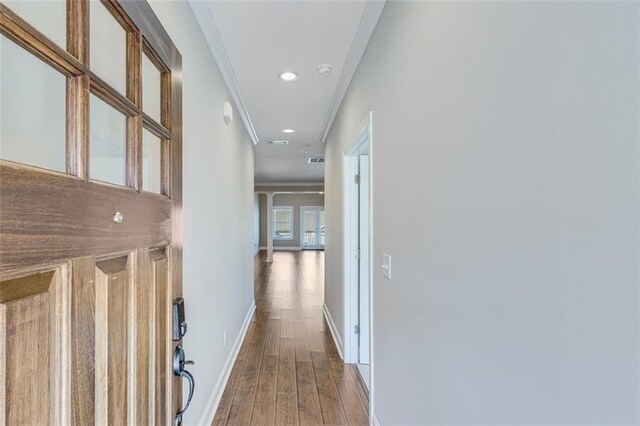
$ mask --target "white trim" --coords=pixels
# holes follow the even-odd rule
[[[325,302],[322,310],[325,318],[329,327],[331,334],[335,343],[341,359],[344,359],[343,354],[343,343],[341,338],[338,332],[337,333],[337,328],[335,323]]]
[[[275,195],[282,194],[308,194],[323,195],[325,191],[296,191],[288,189],[289,190],[277,191],[262,191],[258,190],[254,192],[257,194],[266,194],[264,195],[271,193]]]
[[[202,416],[198,424],[201,425],[211,425],[220,402],[232,369],[252,319],[256,307],[254,299],[250,306],[239,333],[229,354],[210,396]]]
[[[358,261],[356,255],[358,232],[358,222],[349,220],[358,209],[358,189],[352,178],[358,170],[358,155],[369,153],[369,169],[370,191],[372,187],[372,163],[371,148],[372,126],[372,112],[369,111],[343,148],[343,248],[344,316],[344,337],[345,363],[356,363],[358,343],[353,330],[358,320],[357,300],[358,296],[357,284],[358,276]],[[370,255],[370,267],[373,263],[372,238],[372,214],[370,209],[369,227],[370,241],[369,251]],[[370,284],[373,277],[373,272],[370,268]],[[372,335],[372,323],[370,319],[370,335]],[[371,206],[372,198],[370,192],[369,198]],[[370,302],[370,313],[372,305]],[[352,285],[355,281],[356,285]]]
[[[358,221],[350,221],[352,217],[358,214],[358,189],[353,179],[358,170],[358,164],[357,157],[345,155],[343,159],[343,262],[344,322],[343,326],[344,332],[345,363],[354,363],[358,362],[358,340],[353,328],[358,322],[358,263],[356,252],[358,245]]]
[[[374,229],[373,203],[374,199],[373,184],[374,179],[373,158],[373,112],[369,111],[343,149],[343,258],[344,335],[345,363],[357,363],[357,340],[353,331],[357,321],[357,300],[358,296],[357,285],[357,275],[353,286],[354,279],[353,275],[358,266],[353,247],[353,238],[357,238],[357,220],[355,226],[351,220],[353,208],[353,199],[358,196],[352,178],[354,169],[357,165],[357,155],[367,153],[369,158],[369,289],[369,336],[370,386],[369,413],[374,413],[375,388],[374,335],[374,273],[375,253],[373,249]],[[374,416],[372,414],[371,418],[372,424]]]
[[[374,404],[375,389],[374,382],[374,307],[374,271],[376,271],[374,257],[374,219],[373,198],[374,194],[373,179],[374,175],[373,164],[373,154],[374,150],[373,145],[373,114],[371,111],[369,114],[369,179],[369,197],[370,211],[369,222],[370,244],[369,250],[370,256],[370,268],[369,272],[370,286],[370,308],[369,312],[370,320],[370,347],[369,351],[370,361],[370,388],[369,393],[370,397],[369,404],[369,412],[372,413],[372,421],[379,425],[377,418],[375,415]]]
[[[234,103],[252,141],[254,145],[260,141],[251,119],[242,95],[239,85],[217,27],[211,8],[210,2],[195,0],[188,0],[189,4],[208,45],[210,50],[224,80]]]
[[[320,234],[319,223],[317,224],[318,230],[317,239],[318,237],[318,244],[315,246],[308,246],[308,247],[304,245],[305,234],[306,232],[304,228],[305,224],[305,220],[302,213],[306,210],[309,211],[317,211],[318,213],[317,217],[319,221],[319,213],[320,211],[324,212],[325,209],[324,206],[300,206],[300,241],[300,245],[301,249],[316,250],[321,249],[322,251],[325,247],[325,244],[320,245]]]
[[[273,249],[275,251],[299,251],[302,249],[298,246],[274,246]],[[260,252],[261,251],[267,250],[267,246],[263,246],[259,247]],[[280,241],[282,240],[278,240],[276,241]]]
[[[272,193],[277,194],[308,194],[323,195],[324,193],[324,191],[275,191]]]
[[[371,419],[371,424],[374,426],[380,426],[380,424],[375,414],[373,413],[372,412]]]
[[[323,124],[319,138],[324,143],[349,87],[375,28],[386,3],[386,0],[368,0],[366,4],[347,57],[329,108]]]
[[[273,187],[277,187],[298,186],[324,186],[324,183],[304,183],[300,182],[292,183],[259,183],[255,182],[253,187],[266,187],[264,186]]]

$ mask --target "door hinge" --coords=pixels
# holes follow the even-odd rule
[[[356,259],[359,260],[360,260],[361,252],[360,248],[359,250],[358,248],[356,251]]]
[[[359,174],[355,175],[354,180],[356,184],[360,184],[361,180],[361,176],[362,175]]]
[[[354,333],[356,334],[360,334],[360,327],[359,325],[355,325],[354,328]]]

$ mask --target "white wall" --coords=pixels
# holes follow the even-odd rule
[[[196,361],[191,368],[196,378],[196,390],[193,402],[185,417],[185,424],[192,425],[199,421],[233,343],[253,299],[253,266],[252,243],[253,199],[253,147],[241,121],[236,118],[229,127],[222,120],[222,105],[230,96],[187,2],[151,1],[151,5],[181,53],[183,60],[183,108],[184,174],[183,179],[184,211],[184,293],[189,330],[183,343],[188,358]],[[229,343],[223,347],[223,331],[228,329]]]
[[[257,254],[259,250],[260,236],[260,196],[258,193],[254,193],[253,210],[253,248],[254,254]]]
[[[369,110],[373,110],[373,214],[375,413],[380,424],[638,424],[639,420],[638,359],[639,205],[638,2],[398,2],[388,2],[326,143],[326,209],[327,213],[326,302],[336,323],[342,324],[341,148]],[[393,255],[392,281],[383,278],[379,266],[383,250]]]

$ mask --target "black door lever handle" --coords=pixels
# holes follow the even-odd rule
[[[184,350],[179,344],[174,352],[173,363],[173,371],[175,376],[185,378],[189,383],[189,392],[187,401],[185,405],[176,415],[173,425],[178,426],[181,424],[183,415],[191,403],[195,387],[195,381],[193,375],[183,368],[186,365],[193,365],[194,361],[191,360],[185,361],[185,355]]]

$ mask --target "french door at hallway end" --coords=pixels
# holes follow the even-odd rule
[[[181,383],[171,372],[171,356],[177,344],[171,336],[171,304],[182,293],[181,166],[181,57],[146,1],[107,1],[61,0],[52,2],[11,1],[0,4],[2,99],[0,166],[0,400],[0,424],[15,425],[66,424],[171,424],[181,402]]]
[[[325,244],[325,218],[324,207],[319,207],[315,206],[311,207],[306,206],[302,206],[300,215],[301,219],[301,232],[302,238],[301,245],[303,249],[323,249]]]

